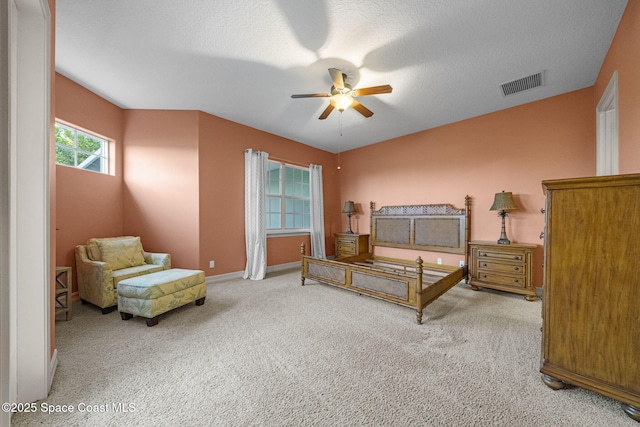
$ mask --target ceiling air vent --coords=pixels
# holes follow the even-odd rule
[[[542,86],[543,82],[543,72],[538,72],[538,73],[525,77],[509,82],[505,83],[501,85],[501,91],[503,96],[507,96],[538,87]]]

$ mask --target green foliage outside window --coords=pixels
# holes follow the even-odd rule
[[[56,146],[56,163],[73,167],[105,173],[108,173],[108,163],[107,159],[108,147],[108,141],[98,137],[81,131],[72,127],[57,123],[55,124]]]

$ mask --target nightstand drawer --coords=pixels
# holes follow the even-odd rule
[[[480,271],[477,276],[477,280],[480,282],[485,282],[489,284],[494,283],[494,284],[507,285],[519,288],[524,288],[527,286],[527,282],[523,276],[502,275],[491,273],[484,272]]]
[[[524,254],[520,253],[501,252],[486,250],[479,250],[478,255],[479,259],[488,258],[517,261],[524,262]]]
[[[338,242],[338,251],[342,256],[349,255],[356,255],[356,245],[352,243],[351,244],[342,242]]]
[[[491,272],[497,272],[510,274],[515,275],[524,275],[525,273],[524,263],[514,264],[510,264],[494,262],[491,261],[479,260],[477,264],[477,269],[480,273],[484,270],[488,270]]]

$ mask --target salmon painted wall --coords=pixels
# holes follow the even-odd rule
[[[110,175],[58,165],[55,166],[56,182],[55,204],[56,214],[56,266],[72,266],[75,275],[75,260],[74,249],[76,245],[85,243],[89,238],[96,237],[117,236],[123,234],[122,137],[123,110],[60,74],[55,74],[55,115],[57,119],[112,140],[110,154],[112,158]],[[78,291],[74,276],[74,292]]]
[[[172,254],[172,267],[196,269],[199,265],[199,234],[198,119],[198,111],[134,110],[125,110],[124,145],[124,234],[140,235],[145,250],[152,252],[163,252]]]
[[[353,200],[358,204],[360,213],[351,220],[355,232],[369,233],[369,202],[374,201],[377,208],[387,205],[449,203],[459,208],[463,208],[465,195],[471,196],[471,240],[496,241],[500,235],[501,220],[494,211],[489,210],[496,192],[511,191],[520,210],[511,212],[507,219],[507,234],[512,242],[532,243],[539,245],[535,255],[534,283],[542,287],[542,242],[539,237],[545,222],[540,210],[544,205],[544,197],[541,186],[541,180],[569,177],[588,176],[595,174],[595,128],[593,108],[593,87],[512,108],[342,153],[341,158],[341,195],[343,200]],[[461,257],[457,255],[424,253],[380,248],[376,254],[411,259],[421,255],[425,261],[435,263],[437,257],[443,258],[444,263],[457,264]],[[346,229],[346,217],[341,226]]]
[[[325,195],[325,229],[327,252],[333,255],[333,237],[330,231],[339,220],[338,176],[335,172],[335,155],[321,150],[232,122],[204,113],[200,113],[200,249],[200,268],[209,276],[244,270],[246,264],[244,230],[244,151],[248,148],[269,153],[269,157],[295,164],[319,164],[323,166],[323,187]],[[308,236],[290,236],[286,237],[271,237],[267,239],[267,265],[272,266],[298,261],[300,257],[300,242],[310,245]],[[209,269],[209,260],[215,260],[215,269]]]
[[[598,104],[614,72],[618,70],[619,153],[619,173],[640,173],[640,109],[640,2],[631,0],[628,3],[598,77],[595,87],[594,107]]]

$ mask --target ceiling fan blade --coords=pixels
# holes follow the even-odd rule
[[[329,72],[331,76],[333,84],[333,86],[337,89],[343,89],[344,87],[344,80],[342,71],[338,69],[334,68],[329,68]]]
[[[323,120],[327,118],[330,113],[334,110],[334,106],[331,104],[330,103],[327,107],[319,117],[320,120]]]
[[[382,85],[378,86],[356,89],[354,91],[354,96],[362,96],[378,94],[391,93],[393,88],[389,85]]]
[[[366,107],[357,101],[355,99],[350,106],[353,108],[365,117],[367,118],[372,116],[374,113]]]
[[[328,94],[318,93],[316,94],[297,94],[291,95],[291,98],[301,98],[320,97],[328,97],[332,96]]]

